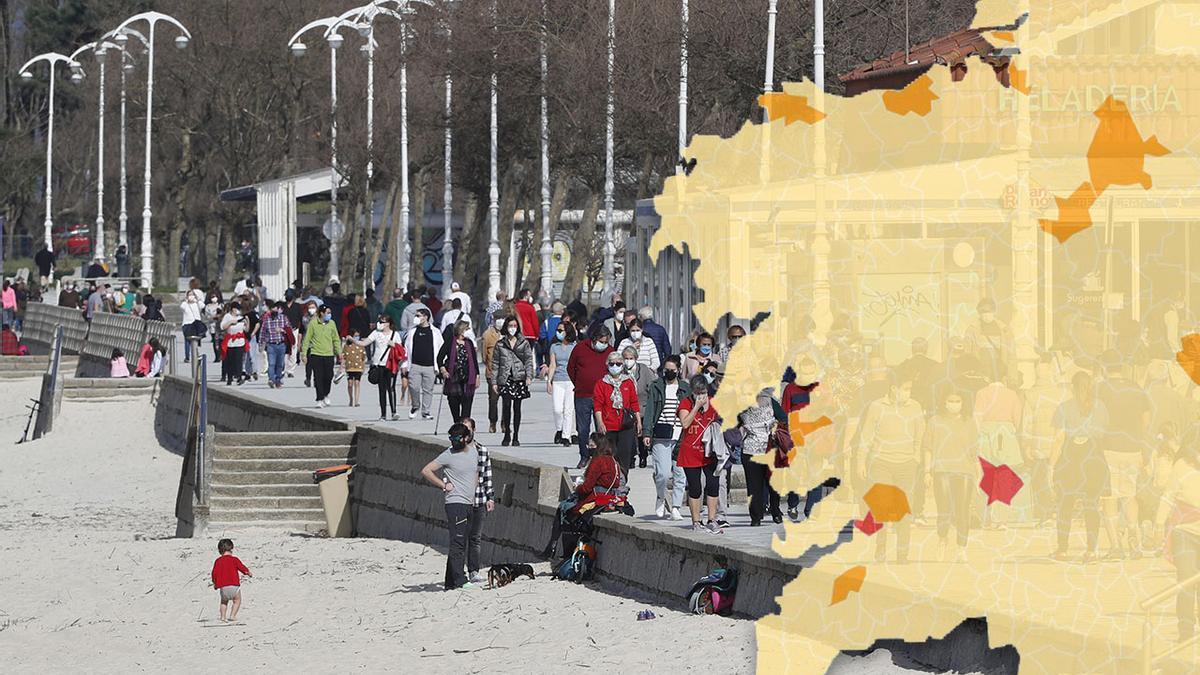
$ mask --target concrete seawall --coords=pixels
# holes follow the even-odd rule
[[[218,431],[249,432],[354,430],[357,462],[351,485],[351,507],[357,536],[396,539],[444,547],[447,538],[442,493],[424,483],[419,470],[446,447],[434,439],[374,425],[354,425],[324,416],[319,412],[281,407],[233,389],[209,385],[209,422]],[[605,515],[596,519],[596,536],[600,543],[596,572],[602,584],[614,590],[648,594],[678,607],[694,582],[715,567],[736,566],[741,576],[734,609],[738,614],[755,618],[778,611],[775,598],[803,569],[797,562],[784,560],[767,548],[723,543],[721,538],[661,526],[655,522],[619,515]],[[498,506],[485,522],[482,554],[485,566],[498,562],[535,562],[549,539],[561,482],[561,467],[511,457],[493,450],[493,474]],[[164,378],[156,410],[156,430],[161,443],[175,453],[182,453],[191,381],[178,375]]]

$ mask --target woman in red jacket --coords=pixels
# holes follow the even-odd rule
[[[718,415],[709,398],[709,383],[703,375],[697,375],[690,380],[692,395],[679,403],[678,412],[682,429],[676,465],[684,469],[687,482],[688,500],[694,531],[705,531],[715,534],[722,534],[722,529],[711,519],[718,511],[719,480],[715,472],[717,458],[706,455],[704,440],[705,432],[717,419]],[[707,526],[700,524],[701,474],[704,479],[703,493],[707,500],[709,519]]]
[[[635,381],[626,370],[621,354],[614,351],[607,355],[607,374],[594,385],[593,393],[594,415],[598,432],[607,435],[624,475],[632,468],[637,441],[641,434],[642,422]]]

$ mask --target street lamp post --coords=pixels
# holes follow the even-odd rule
[[[689,15],[688,0],[682,0],[681,7],[680,69],[678,109],[678,155],[679,161],[676,166],[676,175],[682,174],[684,169],[682,160],[687,140],[687,111],[688,45],[688,31]]]
[[[490,149],[489,218],[490,232],[488,252],[489,256],[489,288],[487,297],[489,304],[500,290],[498,214],[499,210],[497,151],[497,70],[498,50],[495,42],[492,51],[493,67],[490,80]],[[498,41],[498,19],[497,0],[492,0],[491,9],[493,24],[493,39]]]
[[[121,51],[120,98],[120,176],[119,180],[120,200],[118,223],[118,245],[128,247],[127,224],[128,219],[127,206],[127,145],[126,140],[127,118],[126,108],[127,94],[127,74],[134,69],[132,59],[127,49],[128,36],[136,37],[148,50],[149,46],[148,40],[140,32],[130,28],[110,33],[107,37],[111,37]]]
[[[543,234],[540,252],[541,258],[541,270],[540,287],[542,292],[549,298],[552,288],[551,266],[552,246],[550,234],[550,213],[549,156],[548,152],[549,140],[547,93],[548,68],[547,63],[547,0],[542,0],[542,17],[539,47],[540,57],[540,129],[541,169],[541,209]]]
[[[49,69],[48,130],[47,135],[45,194],[44,245],[47,249],[53,251],[52,188],[52,169],[55,91],[56,87],[56,67],[60,64],[64,64],[74,69],[79,67],[78,63],[69,57],[53,52],[47,52],[34,57],[24,64],[18,72],[23,79],[30,80],[33,76],[29,68],[37,62],[47,62]]]
[[[615,290],[614,267],[615,247],[613,227],[614,157],[613,143],[614,129],[614,85],[613,80],[615,37],[615,0],[609,0],[608,5],[607,49],[607,81],[605,163],[605,228],[603,269],[605,290],[611,294]]]
[[[335,31],[330,32],[333,26],[339,22],[339,17],[330,17],[311,22],[296,32],[288,42],[288,46],[294,55],[301,56],[306,53],[307,47],[300,39],[303,34],[315,28],[326,28],[326,40],[330,48],[330,107],[331,111],[330,126],[330,150],[331,172],[330,201],[330,251],[329,275],[337,276],[339,272],[339,257],[340,253],[339,220],[337,208],[338,199],[339,177],[337,161],[337,51],[343,43],[343,37]]]
[[[97,177],[97,212],[94,237],[94,256],[101,259],[105,258],[104,205],[104,157],[105,101],[106,55],[108,49],[118,47],[114,44],[101,40],[84,45],[76,50],[69,58],[74,61],[84,52],[91,51],[96,58],[99,65],[98,144]],[[84,72],[80,69],[75,69],[72,78],[78,76],[81,80]]]
[[[174,41],[176,46],[181,49],[186,48],[191,38],[190,34],[184,26],[174,18],[162,13],[152,11],[138,14],[125,20],[117,29],[118,33],[138,22],[145,21],[148,25],[147,107],[144,178],[144,206],[142,214],[141,265],[140,276],[142,285],[148,291],[152,289],[154,277],[153,268],[153,248],[151,222],[152,217],[151,196],[152,162],[152,141],[154,66],[154,38],[157,25],[160,21],[175,26],[181,33]]]
[[[448,62],[445,77],[444,132],[445,136],[444,145],[444,186],[443,201],[444,235],[442,249],[442,286],[447,292],[453,282],[452,209],[452,94],[453,82]],[[444,25],[447,42],[447,57],[449,61],[451,50],[451,27],[448,16]]]

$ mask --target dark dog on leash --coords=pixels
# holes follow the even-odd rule
[[[488,588],[497,588],[505,586],[511,583],[521,576],[527,576],[531,579],[534,579],[534,570],[530,564],[503,563],[494,565],[489,569],[488,576]]]

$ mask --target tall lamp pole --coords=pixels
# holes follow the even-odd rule
[[[613,143],[614,129],[614,85],[613,80],[615,37],[615,0],[608,1],[607,52],[607,81],[605,159],[605,225],[603,271],[605,290],[611,294],[615,289],[614,267],[615,247],[613,227],[614,157]]]
[[[551,268],[551,259],[553,248],[550,236],[550,222],[549,151],[549,136],[547,94],[548,67],[547,62],[547,36],[548,0],[542,0],[542,17],[539,47],[540,61],[540,142],[541,216],[543,233],[540,251],[541,263],[540,289],[548,298],[551,293],[552,283]]]
[[[448,290],[453,282],[452,202],[452,126],[451,122],[452,110],[452,77],[448,61],[445,76],[444,132],[445,136],[444,145],[444,186],[443,201],[444,235],[442,249],[442,288]],[[451,28],[448,16],[444,25],[447,42],[447,57],[449,61],[451,51]]]
[[[688,100],[687,93],[688,63],[688,33],[689,13],[688,0],[682,0],[681,7],[680,69],[678,109],[678,157],[682,161],[687,139],[687,104]],[[681,174],[684,168],[681,161],[676,166],[676,175]]]
[[[489,304],[500,290],[500,278],[499,259],[500,253],[498,225],[498,217],[499,209],[497,151],[498,140],[497,128],[498,124],[497,115],[497,72],[498,50],[495,41],[498,41],[498,17],[497,0],[491,0],[493,28],[492,71],[490,81],[490,152],[489,156],[490,170],[489,195],[489,219],[490,231],[488,251],[489,257],[489,288],[487,297]]]
[[[153,268],[153,248],[151,222],[152,217],[151,196],[152,162],[152,142],[154,63],[154,38],[158,22],[165,22],[177,28],[181,33],[174,41],[177,48],[182,49],[187,47],[191,36],[185,27],[175,19],[165,14],[153,11],[138,14],[125,20],[116,31],[121,31],[136,23],[144,21],[148,24],[147,111],[146,128],[144,180],[144,206],[142,214],[141,265],[140,276],[142,284],[148,291],[152,289],[154,277]]]
[[[34,57],[24,64],[19,71],[20,76],[26,80],[31,80],[33,75],[29,68],[39,62],[47,62],[49,69],[48,130],[47,135],[45,194],[44,245],[47,249],[53,251],[52,191],[52,168],[55,90],[56,74],[55,69],[60,64],[65,64],[73,69],[79,69],[79,64],[69,57],[55,52],[47,52]],[[72,77],[82,79],[77,70]]]
[[[98,140],[97,181],[97,213],[95,224],[93,255],[97,258],[105,259],[104,204],[104,156],[105,104],[106,55],[108,48],[117,48],[115,44],[101,40],[84,45],[75,51],[69,58],[76,62],[78,56],[89,51],[95,56],[99,66]],[[74,69],[72,78],[78,75],[81,80],[84,72],[80,69]]]
[[[120,176],[119,180],[120,202],[118,220],[118,246],[128,246],[127,224],[128,220],[127,203],[127,144],[126,140],[127,118],[126,106],[127,96],[127,74],[134,69],[132,58],[127,50],[128,36],[136,37],[148,50],[149,44],[145,36],[129,27],[109,34],[121,51],[120,98]]]
[[[331,28],[341,20],[337,17],[329,17],[311,22],[296,32],[288,42],[288,47],[296,57],[306,54],[307,47],[299,38],[309,31],[318,28],[326,29],[325,37],[330,49],[330,151],[331,173],[330,200],[330,260],[328,272],[332,276],[337,276],[339,272],[340,241],[338,207],[338,194],[340,174],[338,170],[337,141],[337,52],[345,39]]]

